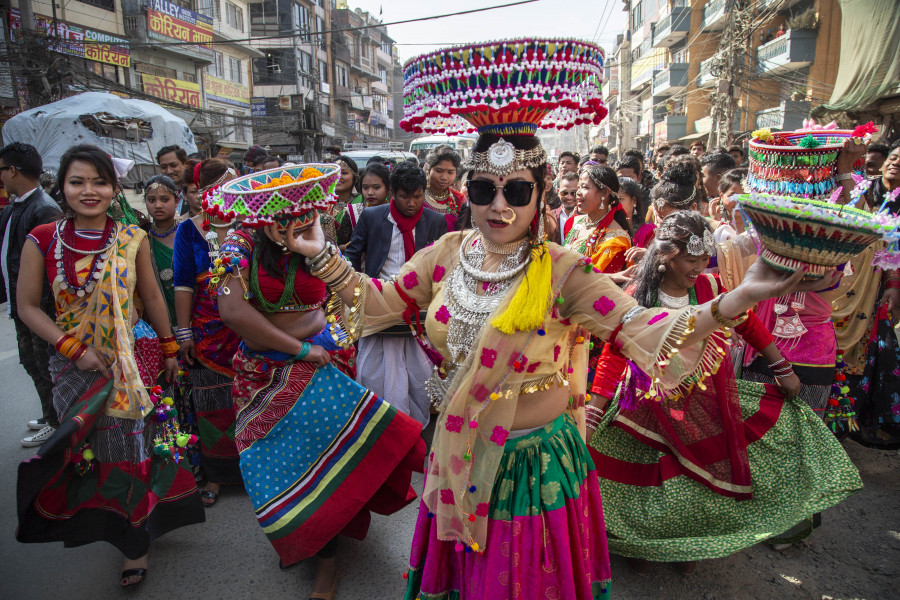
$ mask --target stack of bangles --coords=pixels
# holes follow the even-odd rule
[[[307,258],[306,262],[312,275],[324,282],[331,293],[338,293],[351,284],[356,274],[348,262],[341,257],[335,245],[329,242],[319,254],[312,258]]]
[[[305,360],[311,349],[312,345],[310,342],[304,341],[301,345],[301,349],[293,358],[294,361],[301,361]]]
[[[175,338],[178,343],[181,344],[185,342],[193,340],[193,330],[189,327],[184,328],[175,328],[174,333]]]
[[[176,358],[178,354],[179,346],[174,335],[171,335],[166,337],[160,337],[159,340],[162,353],[165,359]]]
[[[596,430],[599,426],[605,411],[596,406],[586,403],[585,408],[585,414],[586,424],[588,428]]]
[[[76,362],[84,355],[88,348],[89,347],[69,334],[64,334],[55,344],[55,349],[62,355],[71,361]]]
[[[900,289],[900,274],[896,271],[891,271],[887,273],[884,280],[885,284],[884,285],[885,289]]]
[[[794,375],[791,363],[790,363],[784,357],[772,364],[767,365],[776,379],[786,378]]]

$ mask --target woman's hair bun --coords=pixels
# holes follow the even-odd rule
[[[661,180],[667,182],[680,186],[695,186],[697,182],[697,175],[694,168],[690,164],[683,162],[673,162],[666,165]]]

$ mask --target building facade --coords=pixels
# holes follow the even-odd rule
[[[828,98],[837,72],[840,41],[841,13],[836,0],[627,0],[629,29],[622,36],[614,54],[618,69],[618,97],[610,118],[619,147],[647,150],[664,143],[690,143],[697,138],[712,144],[743,140],[749,132],[759,127],[788,130],[800,127],[812,107]]]

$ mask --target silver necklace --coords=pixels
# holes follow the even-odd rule
[[[487,317],[497,308],[512,286],[517,275],[525,268],[528,245],[524,240],[516,252],[506,255],[501,262],[496,273],[486,272],[482,268],[486,253],[482,238],[478,237],[473,245],[471,242],[477,231],[473,231],[464,241],[460,248],[460,261],[451,273],[445,293],[450,317],[448,328],[447,344],[451,354],[451,360],[457,364],[476,344]],[[478,293],[479,286],[483,290],[483,294]]]
[[[667,308],[678,309],[688,306],[690,301],[690,295],[686,294],[681,297],[670,296],[660,289],[658,291],[658,297],[660,304]]]

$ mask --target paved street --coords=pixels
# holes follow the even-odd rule
[[[312,566],[306,563],[284,573],[278,569],[276,556],[253,517],[250,502],[242,491],[228,488],[216,506],[207,512],[207,523],[178,530],[158,540],[151,549],[149,576],[140,588],[127,593],[118,590],[119,553],[111,546],[100,543],[74,549],[64,549],[61,544],[24,545],[14,541],[16,465],[31,451],[20,447],[20,438],[27,434],[24,424],[37,415],[37,400],[29,379],[18,364],[12,322],[0,318],[0,378],[4,411],[0,429],[0,532],[0,599],[61,598],[68,600],[91,600],[126,597],[167,600],[207,598],[275,600],[305,598],[311,584]],[[900,555],[900,459],[897,452],[878,452],[850,443],[846,449],[862,471],[866,490],[824,515],[824,524],[809,541],[781,554],[762,544],[727,558],[702,563],[693,577],[681,577],[666,565],[658,565],[650,576],[641,578],[629,572],[622,558],[612,557],[615,599],[850,598],[888,599],[900,597],[898,566]],[[375,517],[368,537],[363,543],[342,539],[339,554],[341,600],[401,599],[405,582],[401,579],[409,549],[416,507],[411,506],[391,518]]]

